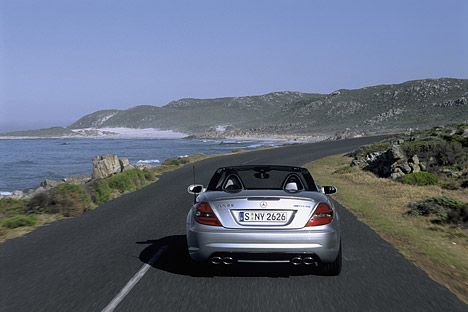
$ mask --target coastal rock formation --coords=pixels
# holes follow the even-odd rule
[[[128,158],[123,158],[119,159],[120,166],[121,168],[121,172],[122,172],[134,169],[135,167],[130,164]]]
[[[100,179],[105,178],[118,173],[122,172],[122,168],[117,155],[107,154],[98,156],[94,156],[92,161],[93,165],[93,170],[92,179]]]
[[[400,144],[403,142],[396,141],[392,143],[391,147],[383,151],[373,152],[362,154],[357,154],[350,164],[354,167],[370,171],[381,177],[396,179],[406,174],[418,172],[426,170],[426,165],[422,163],[417,155],[407,158],[402,150]]]

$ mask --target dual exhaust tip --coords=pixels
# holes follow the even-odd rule
[[[216,265],[221,264],[230,265],[234,263],[234,259],[231,257],[224,257],[216,256],[211,258],[211,262]]]
[[[301,265],[301,264],[310,265],[315,264],[315,266],[318,266],[318,262],[311,257],[305,257],[303,258],[299,256],[295,257],[291,260],[291,262],[294,266]]]

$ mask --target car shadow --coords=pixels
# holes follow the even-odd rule
[[[272,277],[276,278],[305,275],[325,275],[320,268],[313,265],[308,266],[302,265],[298,266],[294,266],[290,264],[262,264],[240,263],[229,265],[214,265],[210,263],[197,263],[192,260],[188,253],[187,244],[185,235],[174,235],[165,237],[155,240],[151,240],[136,242],[136,244],[147,245],[140,254],[139,259],[144,263],[148,264],[157,269],[176,274],[189,276],[200,277],[228,276],[239,277]],[[156,254],[158,254],[157,260],[154,260]]]

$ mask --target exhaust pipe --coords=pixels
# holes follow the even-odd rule
[[[226,265],[230,265],[234,263],[234,259],[231,257],[224,257],[223,259],[223,263]]]
[[[221,257],[217,256],[213,257],[211,259],[212,264],[213,264],[217,265],[222,263],[223,261],[223,259]]]
[[[302,264],[303,261],[301,257],[294,257],[291,261],[292,264],[294,265],[298,265]]]
[[[310,265],[316,263],[316,261],[311,257],[307,257],[303,259],[305,260],[303,261],[305,265]]]

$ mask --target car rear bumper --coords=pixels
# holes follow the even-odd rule
[[[201,262],[209,259],[215,254],[255,254],[257,258],[259,253],[267,255],[276,254],[307,255],[315,255],[323,262],[333,262],[336,258],[339,250],[340,242],[340,238],[339,231],[332,224],[328,225],[315,227],[312,229],[276,230],[249,230],[245,229],[241,232],[237,229],[228,229],[220,227],[207,226],[196,223],[187,229],[187,238],[189,253],[193,260]]]

